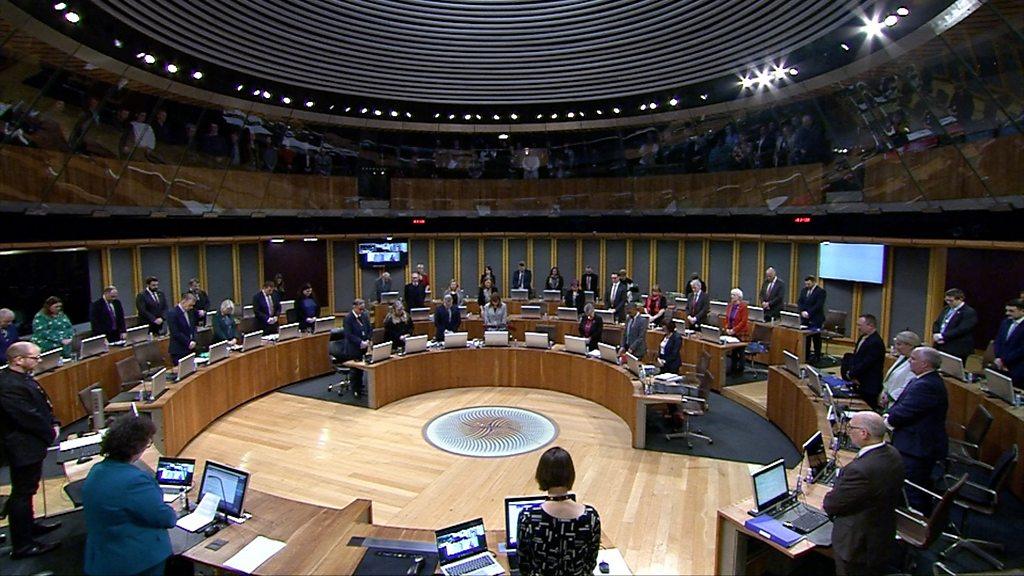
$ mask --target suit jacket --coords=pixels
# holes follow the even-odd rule
[[[86,574],[136,574],[168,558],[172,552],[168,531],[175,526],[176,512],[163,502],[163,495],[154,476],[131,464],[107,458],[94,465],[84,482],[82,494],[87,536],[84,558]]]
[[[647,316],[637,314],[631,318],[627,318],[626,323],[626,327],[623,331],[623,336],[621,347],[623,351],[628,351],[638,358],[642,360],[646,354],[646,335],[648,327],[648,320]]]
[[[381,302],[382,293],[392,291],[392,284],[390,278],[386,279],[380,277],[374,282],[375,300],[377,302]]]
[[[879,333],[875,332],[860,339],[853,353],[844,356],[841,371],[844,380],[856,381],[859,395],[872,407],[876,406],[882,387],[884,360],[886,352],[884,343]]]
[[[939,350],[958,357],[965,360],[974,350],[973,332],[978,322],[977,312],[971,307],[964,303],[951,317],[944,330],[942,330],[942,322],[949,308],[945,308],[933,324],[932,333],[942,333],[944,342],[940,344],[936,344],[935,348]]]
[[[734,337],[745,342],[748,338],[750,333],[749,314],[749,309],[746,302],[741,301],[737,304],[730,301],[724,314],[721,319],[721,325],[722,333],[725,334],[725,330],[731,328],[734,332]],[[735,307],[736,311],[731,325],[729,319]]]
[[[687,306],[686,315],[696,317],[695,329],[701,325],[707,323],[707,319],[710,309],[710,301],[707,293],[702,290],[699,294],[695,293],[691,294],[687,302]]]
[[[410,310],[413,308],[420,308],[424,307],[426,296],[426,286],[421,283],[417,285],[410,282],[404,286],[404,298],[406,309]]]
[[[584,291],[592,291],[596,299],[599,295],[599,279],[596,273],[585,274],[584,273],[581,278],[581,289]]]
[[[210,308],[210,300],[208,294],[204,291],[200,289],[195,291],[188,291],[196,297],[196,302],[193,308],[189,313],[191,318],[198,327],[206,324],[206,313]],[[202,315],[199,314],[200,311],[204,311]]]
[[[948,438],[945,425],[948,408],[948,399],[945,384],[937,371],[931,371],[910,381],[900,396],[889,408],[886,421],[893,427],[892,443],[902,454],[917,458],[938,460],[948,455]]]
[[[347,357],[351,359],[360,358],[365,354],[366,349],[361,348],[362,341],[370,341],[372,337],[372,326],[368,315],[364,312],[361,316],[357,316],[354,312],[350,311],[343,321],[343,328],[345,344],[344,350]]]
[[[624,282],[620,281],[615,289],[615,295],[612,294],[613,285],[610,285],[607,293],[609,298],[608,307],[615,310],[615,317],[617,321],[621,321],[625,318],[624,309],[629,286]]]
[[[24,466],[39,463],[45,459],[48,447],[53,443],[55,436],[53,427],[56,423],[50,402],[44,390],[31,376],[9,369],[0,372],[0,441],[6,461],[12,466]]]
[[[800,293],[798,304],[799,311],[808,313],[806,320],[808,326],[814,328],[820,328],[823,326],[825,319],[824,307],[826,298],[826,293],[825,289],[819,286],[815,285],[811,289],[803,288]]]
[[[769,290],[770,284],[766,282],[762,286],[759,295],[759,305],[764,302],[768,302],[769,306],[764,307],[764,321],[770,321],[780,319],[780,313],[783,307],[785,291],[785,283],[781,280],[776,278],[774,283]]]
[[[189,315],[177,305],[167,313],[166,322],[168,326],[170,336],[168,346],[168,353],[174,365],[177,365],[179,359],[187,355],[193,351],[189,349],[189,344],[195,340],[197,331],[194,323],[192,323]]]
[[[576,292],[570,291],[566,291],[563,302],[565,307],[572,307],[576,309],[578,313],[582,314],[585,306],[585,297],[584,292],[581,290]]]
[[[1006,334],[1012,322],[1007,317],[1001,324],[997,333],[994,344],[994,357],[1002,359],[1015,385],[1019,387],[1024,385],[1024,322],[1018,325],[1008,339]]]
[[[281,312],[281,308],[280,301],[272,295],[270,297],[270,302],[274,309],[268,308],[267,298],[262,291],[258,291],[252,298],[252,304],[256,322],[255,326],[266,334],[276,333],[278,329],[277,323],[272,324],[268,323],[271,318],[278,318]]]
[[[150,327],[150,332],[154,334],[160,333],[162,326],[155,324],[156,318],[163,318],[168,309],[168,304],[165,296],[162,291],[157,290],[155,302],[148,290],[145,289],[136,296],[136,307],[140,322],[146,322]]]
[[[112,318],[106,300],[101,297],[90,305],[89,315],[92,333],[95,337],[102,334],[106,335],[108,342],[114,342],[120,340],[122,334],[126,333],[126,326],[123,308],[119,300],[114,300],[110,303],[114,313],[114,317]]]
[[[6,353],[9,346],[19,340],[19,334],[16,326],[13,321],[8,327],[0,331],[0,363],[5,364],[7,363]]]
[[[668,340],[659,351],[659,357],[663,362],[661,369],[661,373],[678,373],[681,363],[681,356],[682,336],[673,329],[667,336]]]
[[[894,545],[896,529],[896,507],[901,504],[904,475],[904,465],[899,452],[889,444],[883,444],[856,458],[842,469],[832,490],[825,495],[822,508],[833,518],[832,540],[834,553],[842,560],[848,563],[862,563],[872,566],[884,565]]]
[[[512,282],[511,287],[514,289],[527,289],[529,294],[532,296],[533,292],[532,283],[532,271],[528,269],[520,270],[518,269],[512,272]]]
[[[437,307],[434,317],[434,322],[436,330],[435,340],[442,341],[444,338],[445,331],[457,332],[461,324],[461,316],[458,308],[453,305],[450,309],[442,305]]]
[[[237,330],[238,331],[236,323],[233,317],[219,314],[214,317],[213,323],[214,343],[238,338]]]
[[[546,280],[544,290],[557,290],[562,291],[564,288],[564,279],[561,275],[553,277],[549,276]]]
[[[586,316],[580,319],[579,326],[579,336],[588,338],[587,344],[588,350],[594,350],[598,348],[598,344],[601,340],[603,329],[603,321],[601,317],[595,314],[592,320],[589,336],[584,332],[587,320]]]

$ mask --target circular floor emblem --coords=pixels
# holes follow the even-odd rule
[[[502,457],[526,453],[542,447],[551,442],[557,435],[557,427],[553,421],[538,413],[518,408],[494,406],[461,409],[441,415],[427,423],[423,430],[424,438],[431,444],[444,451],[460,455],[478,457]]]

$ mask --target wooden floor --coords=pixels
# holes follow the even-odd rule
[[[432,417],[457,408],[485,405],[517,406],[541,412],[556,422],[560,432],[555,442],[572,453],[578,474],[575,489],[581,500],[595,506],[601,515],[603,527],[636,574],[708,574],[713,572],[717,507],[750,496],[749,465],[738,463],[632,449],[628,427],[610,411],[590,402],[555,392],[498,388],[475,388],[440,391],[405,399],[376,411],[279,393],[255,401],[218,420],[186,448],[184,456],[240,466],[253,472],[252,485],[260,490],[306,502],[341,508],[357,498],[371,498],[375,523],[432,529],[481,515],[489,528],[502,528],[504,519],[502,504],[504,496],[539,493],[533,475],[539,452],[509,458],[479,459],[449,455],[425,443],[421,429]]]

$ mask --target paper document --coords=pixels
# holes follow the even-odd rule
[[[251,573],[276,553],[285,547],[285,542],[270,539],[263,536],[257,536],[254,540],[225,562],[225,567],[245,573]]]
[[[207,492],[197,506],[195,511],[179,519],[176,524],[179,527],[190,532],[195,532],[211,523],[214,519],[220,500],[219,496],[211,492]]]
[[[655,380],[663,382],[676,382],[684,380],[681,375],[670,373],[662,373],[655,376]]]
[[[725,335],[720,337],[721,342],[724,343],[729,344],[741,342],[738,338],[731,336]]]
[[[599,349],[595,349],[590,351],[587,353],[588,356],[596,358],[600,358],[601,356],[600,351]]]
[[[97,434],[88,435],[65,441],[60,443],[59,448],[60,451],[68,451],[100,443],[105,435],[108,429],[105,428],[100,430]]]
[[[601,562],[607,562],[609,566],[609,574],[617,576],[625,575],[627,576],[632,574],[623,557],[617,548],[601,549],[598,554],[598,565],[594,570],[594,575],[602,576],[599,567]]]

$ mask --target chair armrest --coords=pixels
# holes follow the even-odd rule
[[[899,508],[896,508],[896,513],[904,519],[917,525],[923,528],[927,526],[927,522],[916,516],[911,514],[910,513]]]
[[[952,443],[971,448],[975,450],[979,450],[979,445],[965,441],[952,438],[949,438],[949,442]]]
[[[693,396],[683,395],[683,401],[688,402],[696,402],[706,406],[707,404],[707,400],[702,398]]]
[[[965,485],[970,486],[974,489],[979,490],[993,497],[994,497],[998,494],[995,491],[974,482],[968,481]]]
[[[964,461],[963,463],[968,466],[988,472],[994,471],[994,467],[980,460],[973,460],[969,461]]]
[[[905,479],[904,482],[905,486],[910,486],[918,491],[928,495],[933,499],[937,501],[942,499],[942,496],[925,488],[910,481]],[[910,509],[916,512],[921,512],[911,508]]]

